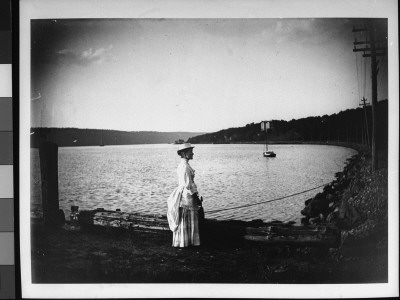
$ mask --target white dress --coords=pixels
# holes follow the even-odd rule
[[[187,159],[182,158],[177,170],[179,184],[170,195],[168,199],[168,209],[167,216],[170,228],[173,233],[173,241],[172,245],[175,247],[186,247],[192,245],[196,246],[200,245],[199,228],[199,210],[200,208],[195,202],[192,195],[198,192],[196,184],[194,182],[194,171],[189,164]]]

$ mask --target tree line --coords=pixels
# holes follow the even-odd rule
[[[271,128],[266,132],[261,130],[261,123],[251,123],[244,126],[226,129],[189,138],[187,142],[194,143],[264,143],[268,137],[268,143],[312,142],[339,142],[363,144],[366,145],[371,143],[372,131],[372,125],[371,106],[363,108],[349,109],[336,114],[311,117],[287,121],[281,120],[271,120]],[[388,100],[383,100],[378,102],[377,112],[378,114],[378,143],[382,145],[387,145],[388,139]]]

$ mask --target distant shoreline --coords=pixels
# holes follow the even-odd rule
[[[298,145],[296,144],[303,145],[323,145],[336,146],[354,149],[355,150],[359,152],[370,153],[371,150],[365,145],[361,144],[354,143],[340,142],[335,142],[329,141],[325,142],[313,141],[272,141],[267,144],[270,145]],[[197,143],[199,144],[213,144],[217,145],[230,144],[257,144],[261,145],[265,143],[262,142],[232,142],[227,143]],[[196,143],[193,143],[193,145],[196,145]]]
[[[354,143],[340,142],[335,142],[327,141],[329,142],[309,141],[305,142],[301,141],[272,141],[267,144],[270,145],[321,145],[336,146],[354,149],[359,152],[370,153],[371,150],[365,145],[361,144]],[[191,143],[194,145],[228,145],[253,144],[262,145],[266,143],[261,142],[229,142],[227,143]],[[171,141],[171,143],[167,142],[161,143],[143,143],[121,144],[115,144],[103,145],[106,146],[120,146],[141,145],[155,145],[159,144],[164,145],[180,145]],[[95,147],[99,145],[62,145],[61,147]],[[30,147],[33,148],[39,148],[37,147]]]

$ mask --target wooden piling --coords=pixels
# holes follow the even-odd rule
[[[58,145],[52,142],[47,141],[43,141],[39,147],[40,165],[41,177],[42,197],[43,213],[43,217],[45,225],[50,226],[58,225],[66,220],[62,220],[63,213],[59,209],[59,202],[58,179]]]

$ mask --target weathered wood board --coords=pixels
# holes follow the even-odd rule
[[[79,224],[84,225],[91,225],[107,227],[120,228],[130,229],[131,228],[142,228],[158,230],[169,230],[168,223],[166,217],[157,215],[146,215],[134,213],[129,213],[109,211],[83,211],[78,214],[78,220]]]
[[[203,234],[207,234],[208,231],[215,232],[219,232],[220,236],[228,236],[248,241],[261,242],[266,244],[275,245],[283,244],[287,245],[310,246],[337,247],[340,243],[340,231],[338,228],[328,224],[324,224],[303,226],[298,226],[283,224],[270,224],[266,223],[262,226],[249,227],[249,222],[233,221],[230,225],[229,221],[206,220]],[[143,230],[144,229],[169,231],[168,222],[166,216],[158,215],[146,215],[135,213],[127,213],[111,211],[96,210],[94,211],[83,211],[78,213],[78,221],[81,226],[90,225],[106,227]]]
[[[244,239],[254,241],[262,242],[268,244],[284,244],[293,245],[316,246],[320,246],[335,247],[339,246],[341,237],[339,228],[329,225],[314,225],[309,226],[293,226],[289,227],[273,226],[269,226],[257,228],[246,228],[246,234],[244,235]]]

